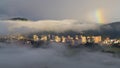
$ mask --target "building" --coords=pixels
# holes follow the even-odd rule
[[[63,36],[62,35],[61,42],[64,43],[66,42],[66,38]]]
[[[55,36],[55,42],[58,42],[56,43],[61,42],[61,38],[59,36]]]
[[[102,41],[102,37],[100,36],[93,36],[94,42],[95,43],[100,43]]]
[[[48,39],[48,37],[44,35],[42,35],[41,38],[42,41],[47,41]]]
[[[108,37],[102,42],[105,44],[110,44],[110,38]]]
[[[19,37],[18,35],[18,40],[22,40],[26,38],[25,37],[21,35]]]
[[[83,44],[87,43],[87,40],[85,36],[81,36],[81,43]]]
[[[75,38],[77,41],[79,39],[78,35],[76,35]]]
[[[33,35],[33,40],[35,41],[39,41],[39,37],[37,35]]]

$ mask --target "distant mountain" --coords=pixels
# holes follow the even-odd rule
[[[101,30],[102,33],[106,35],[111,37],[112,38],[120,38],[120,22],[115,22],[105,25],[101,26],[100,30]]]
[[[114,23],[106,24],[101,26],[100,29],[96,30],[91,30],[83,31],[85,35],[101,35],[107,37],[116,38],[120,38],[120,22],[112,22]]]
[[[120,31],[120,22],[115,22],[101,26],[101,29],[114,31]]]
[[[24,18],[16,17],[18,18],[12,18],[8,20],[16,20],[14,21],[18,20],[23,21],[28,21],[28,19]]]

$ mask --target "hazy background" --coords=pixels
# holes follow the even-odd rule
[[[120,13],[120,7],[119,9],[120,5],[120,0],[0,0],[0,18],[3,19],[14,17],[23,17],[34,20],[41,20],[45,19],[49,20],[53,19],[51,20],[55,20],[72,19],[79,20],[81,22],[92,22],[96,23],[98,22],[94,19],[96,19],[95,14],[97,10],[103,11],[104,21],[105,19],[106,23],[112,22],[114,21],[118,21],[120,20],[120,16],[119,11]]]
[[[50,31],[59,31],[57,32],[68,30],[80,31],[90,29],[95,29],[99,27],[100,23],[98,20],[97,14],[96,16],[97,11],[102,12],[101,17],[102,15],[104,22],[102,23],[107,24],[115,21],[119,21],[120,20],[120,16],[119,11],[120,13],[120,7],[119,9],[120,3],[119,5],[120,0],[73,0],[75,1],[71,0],[0,0],[0,34],[3,34],[11,32],[21,32],[32,31],[30,32],[37,31],[45,31],[43,30]],[[9,21],[5,19],[15,18],[16,17],[21,17],[29,19],[34,21],[29,21],[25,22],[21,21]]]

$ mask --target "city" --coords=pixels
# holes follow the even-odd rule
[[[120,0],[0,0],[0,68],[120,68]]]
[[[2,37],[0,37],[0,41],[2,42],[3,41],[8,42],[12,42],[16,43],[13,41],[16,41],[20,43],[27,44],[31,44],[33,46],[41,46],[42,44],[36,44],[39,43],[43,43],[44,44],[45,43],[49,43],[47,42],[51,43],[49,42],[61,43],[69,45],[75,47],[73,46],[87,45],[88,43],[92,43],[90,44],[93,45],[97,44],[103,46],[113,46],[120,47],[120,39],[111,39],[108,37],[107,37],[103,39],[103,37],[101,36],[85,36],[81,35],[69,36],[71,35],[64,36],[60,35],[62,36],[54,35],[49,35],[51,34],[45,35],[37,35],[35,34],[31,36],[33,37],[27,37],[23,35],[19,34],[18,35],[14,35]],[[33,45],[33,43],[35,44],[37,45]]]

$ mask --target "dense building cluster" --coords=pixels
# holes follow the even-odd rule
[[[72,46],[76,45],[85,44],[89,42],[90,43],[94,43],[98,44],[102,42],[102,37],[100,36],[86,36],[80,35],[76,35],[73,37],[69,35],[65,37],[65,36],[51,35],[43,35],[37,36],[39,35],[33,35],[33,37],[31,39],[35,41],[39,41],[50,42],[63,43],[69,44],[70,45],[74,45]],[[18,36],[19,41],[20,40],[24,39],[26,38],[22,36]]]
[[[13,40],[11,41],[15,40],[22,41],[29,44],[32,42],[40,42],[41,41],[46,42],[50,42],[63,43],[74,46],[81,45],[83,45],[87,43],[91,43],[98,44],[107,45],[120,44],[120,40],[116,39],[110,39],[109,37],[104,39],[103,40],[102,36],[88,36],[78,35],[72,36],[68,35],[66,36],[52,35],[48,34],[50,35],[38,35],[34,34],[36,35],[32,35],[32,37],[25,36],[21,35],[17,35],[5,36],[4,38],[2,37],[0,38],[0,42],[2,40],[3,41],[4,40],[9,41]]]
[[[107,38],[103,41],[103,45],[106,44],[104,45],[112,46],[114,44],[119,44],[120,47],[120,40],[118,39],[110,39],[109,37]]]

